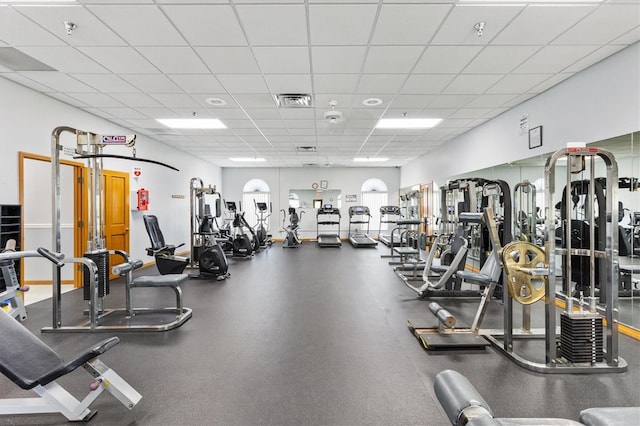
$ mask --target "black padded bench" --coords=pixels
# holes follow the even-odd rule
[[[89,409],[89,405],[106,389],[130,410],[141,400],[142,396],[110,368],[97,358],[120,342],[117,337],[106,339],[90,347],[71,360],[66,362],[51,348],[34,335],[2,309],[0,309],[0,330],[2,330],[3,343],[0,347],[0,371],[22,389],[35,391],[40,397],[34,398],[20,398],[0,399],[0,415],[32,414],[41,413],[62,413],[69,421],[86,421],[96,413]],[[94,377],[89,387],[91,392],[80,402],[55,381],[82,366]]]

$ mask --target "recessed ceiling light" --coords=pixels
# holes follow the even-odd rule
[[[204,101],[208,104],[214,106],[223,106],[227,104],[228,103],[224,100],[219,98],[211,97],[213,98],[208,98]]]
[[[425,129],[434,127],[442,121],[442,119],[437,119],[429,118],[417,119],[399,118],[397,119],[380,119],[375,127],[381,129]]]
[[[218,119],[201,119],[191,118],[189,119],[157,119],[157,121],[171,128],[184,129],[223,129],[227,126]]]
[[[265,158],[257,157],[232,157],[234,158],[229,158],[229,160],[236,162],[266,162]]]
[[[364,105],[367,106],[375,106],[380,105],[383,103],[382,99],[378,98],[368,98],[362,101],[363,106]]]
[[[352,161],[357,162],[383,162],[388,161],[388,158],[380,157],[357,157]]]

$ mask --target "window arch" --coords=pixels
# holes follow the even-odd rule
[[[243,188],[243,195],[242,206],[245,213],[245,218],[251,227],[255,227],[257,224],[257,219],[255,203],[260,202],[265,202],[269,207],[270,201],[270,188],[267,182],[261,179],[254,178],[247,181]]]
[[[371,228],[375,229],[375,226],[378,225],[379,230],[387,230],[387,223],[380,223],[380,207],[388,204],[388,191],[386,183],[382,180],[378,178],[371,178],[362,183],[361,190],[361,203],[370,209],[371,216],[370,220],[371,224]]]

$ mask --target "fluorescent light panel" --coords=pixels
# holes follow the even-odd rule
[[[427,118],[421,119],[415,119],[400,118],[396,119],[380,119],[376,125],[376,128],[381,129],[426,129],[434,127],[442,121],[442,119]]]
[[[388,158],[380,157],[357,157],[352,161],[357,162],[383,162],[388,161]]]
[[[229,158],[229,160],[236,162],[266,162],[265,158],[257,157],[232,157],[234,158]]]
[[[178,129],[225,129],[227,126],[218,119],[157,119],[157,121],[163,124],[168,127]]]

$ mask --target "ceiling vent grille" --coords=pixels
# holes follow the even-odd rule
[[[302,166],[305,167],[319,167],[319,164],[317,163],[303,163]]]
[[[317,151],[317,147],[315,146],[297,146],[296,149],[299,152],[315,152]]]
[[[309,108],[313,107],[312,98],[310,94],[275,94],[274,98],[279,108]]]

